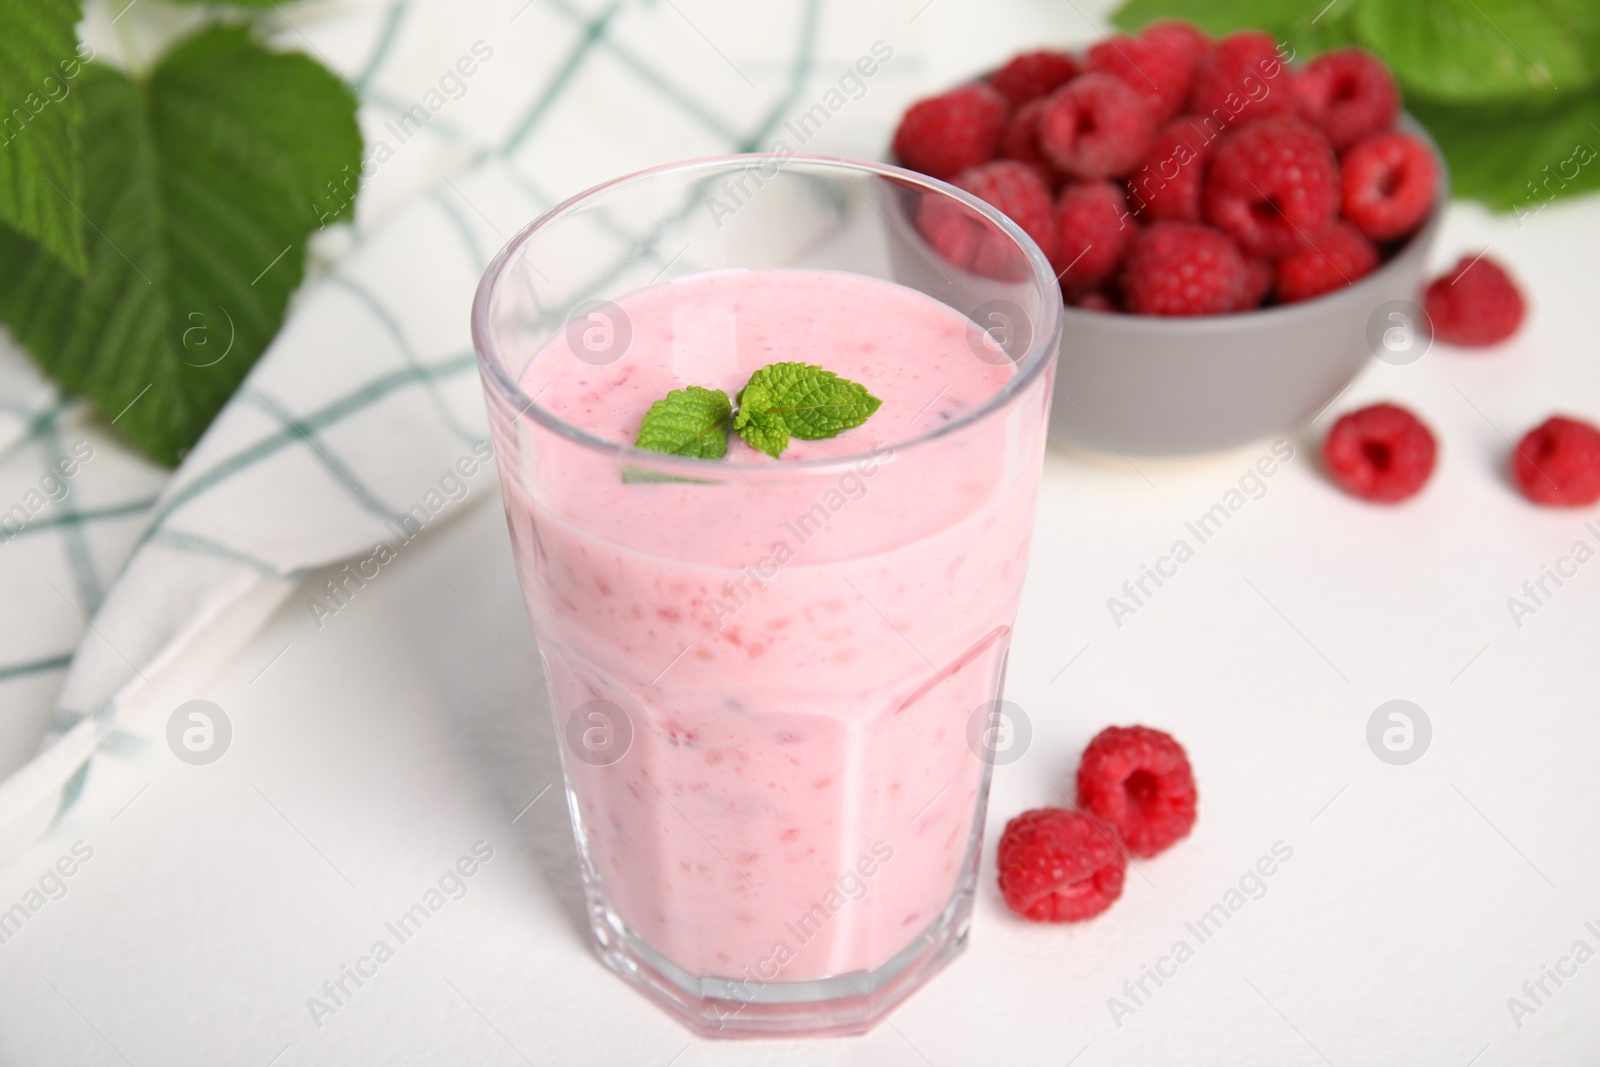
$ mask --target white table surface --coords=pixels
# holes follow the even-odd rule
[[[722,1043],[699,1040],[612,977],[590,955],[554,744],[493,485],[479,480],[479,507],[414,546],[319,631],[301,591],[200,691],[230,716],[234,740],[219,763],[189,767],[161,745],[99,762],[80,801],[34,849],[0,874],[0,910],[18,901],[78,841],[93,854],[0,953],[0,1065],[611,1064],[1274,1064],[1576,1064],[1600,1061],[1600,961],[1588,960],[1518,1020],[1506,1003],[1582,941],[1600,952],[1599,774],[1600,562],[1590,561],[1518,628],[1506,602],[1580,540],[1600,548],[1600,509],[1545,511],[1524,503],[1505,477],[1506,442],[1556,409],[1600,419],[1593,296],[1600,199],[1553,205],[1522,228],[1467,206],[1452,209],[1437,253],[1440,266],[1487,246],[1523,278],[1534,312],[1514,343],[1485,356],[1438,349],[1408,368],[1375,364],[1295,445],[1296,457],[1135,615],[1116,628],[1104,603],[1239,479],[1270,442],[1200,464],[1090,463],[1057,452],[1047,460],[1030,574],[1012,653],[1009,695],[1032,719],[1032,748],[996,774],[974,932],[966,955],[863,1039]],[[992,842],[1009,815],[1062,800],[1082,745],[1104,725],[1135,721],[1170,729],[1189,749],[1201,789],[1200,820],[1190,839],[1130,873],[1122,900],[1095,922],[1051,929],[1013,920],[994,889]],[[1336,413],[1384,397],[1412,406],[1439,434],[1441,463],[1422,497],[1399,509],[1364,506],[1335,492],[1317,466],[1314,447]],[[1017,3],[1002,10],[938,0],[918,19],[932,86],[1031,40],[1083,40],[1090,30],[1069,4]],[[479,840],[495,857],[338,1012],[315,1025],[306,1003]],[[1131,1014],[1115,1020],[1107,1002],[1163,955],[1277,841],[1294,851],[1265,887]],[[1378,704],[1398,697],[1425,708],[1435,734],[1420,762],[1391,767],[1367,749],[1366,721]]]

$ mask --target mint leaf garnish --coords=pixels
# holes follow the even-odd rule
[[[634,446],[663,453],[702,459],[720,459],[726,454],[729,422],[748,444],[774,458],[781,457],[792,436],[807,440],[829,438],[864,423],[882,403],[862,386],[816,366],[795,362],[771,364],[756,371],[741,392],[737,415],[726,393],[693,385],[672,391],[651,406],[644,416]],[[623,482],[664,481],[695,481],[670,477],[644,477],[625,469]]]
[[[651,406],[645,415],[635,442],[637,448],[700,459],[717,459],[725,456],[727,445],[727,423],[732,410],[731,401],[724,392],[689,385],[685,389],[674,390]]]
[[[87,274],[79,279],[59,259],[15,231],[0,226],[0,317],[40,365],[68,391],[86,396],[140,447],[159,462],[174,464],[206,429],[276,333],[303,274],[305,242],[318,225],[350,216],[362,145],[353,93],[331,72],[306,55],[268,51],[242,26],[204,29],[175,47],[140,81],[98,63],[85,64],[68,99],[84,108],[82,214],[95,222],[87,234]],[[17,145],[40,131],[28,129]]]
[[[790,432],[783,418],[771,410],[773,403],[771,396],[763,383],[757,380],[758,372],[740,394],[740,407],[734,423],[735,428],[747,444],[777,459],[789,444]]]
[[[717,484],[715,480],[707,479],[691,478],[667,474],[630,465],[621,469],[621,484],[661,484],[666,483],[689,484]]]
[[[790,435],[805,440],[829,439],[848,429],[862,425],[883,402],[868,392],[865,387],[814,365],[796,362],[773,363],[756,371],[740,395],[740,407],[733,426],[749,444],[775,458],[786,448]]]

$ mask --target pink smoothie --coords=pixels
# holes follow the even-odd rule
[[[633,334],[624,358],[604,367],[578,361],[560,336],[531,361],[521,388],[559,419],[610,441],[631,443],[648,406],[671,390],[693,384],[736,394],[755,369],[778,360],[815,363],[864,385],[884,403],[865,425],[825,441],[797,441],[775,462],[731,437],[728,461],[703,464],[709,484],[625,481],[613,458],[574,447],[539,454],[536,473],[505,486],[513,539],[562,734],[574,709],[600,699],[623,709],[634,737],[624,758],[601,766],[565,752],[585,855],[618,920],[689,974],[765,982],[813,979],[881,967],[939,918],[969,870],[986,769],[968,743],[969,721],[997,692],[1027,556],[1042,434],[1028,429],[1043,417],[1044,395],[940,440],[915,441],[989,399],[1014,373],[975,355],[966,317],[923,294],[877,279],[831,271],[768,270],[701,273],[620,298]],[[793,461],[858,456],[848,463],[795,467]]]

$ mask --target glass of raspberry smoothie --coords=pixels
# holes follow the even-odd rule
[[[729,157],[668,166],[608,183],[561,204],[523,230],[492,263],[475,298],[473,322],[519,577],[542,655],[595,938],[608,966],[709,1037],[863,1032],[959,952],[967,936],[992,759],[990,740],[1029,546],[1060,325],[1061,295],[1041,251],[1004,216],[950,185],[889,166],[781,154]],[[776,459],[731,433],[721,459],[691,458],[633,447],[648,409],[674,389],[720,389],[735,403],[754,370],[781,361],[816,365],[863,386],[882,403],[863,423],[821,440],[793,439]]]

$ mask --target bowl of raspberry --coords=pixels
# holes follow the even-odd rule
[[[1097,43],[1081,55],[1050,49],[1025,52],[982,78],[911,105],[896,131],[891,152],[901,165],[955,185],[1002,210],[1036,241],[1055,267],[1067,307],[1050,438],[1072,448],[1124,456],[1189,456],[1230,450],[1308,423],[1355,378],[1390,329],[1425,332],[1428,320],[1413,305],[1450,187],[1441,154],[1424,129],[1402,111],[1396,82],[1381,60],[1357,48],[1329,51],[1301,65],[1267,33],[1243,30],[1214,40],[1187,23],[1167,21]],[[932,253],[967,271],[983,273],[983,255],[917,218]]]

